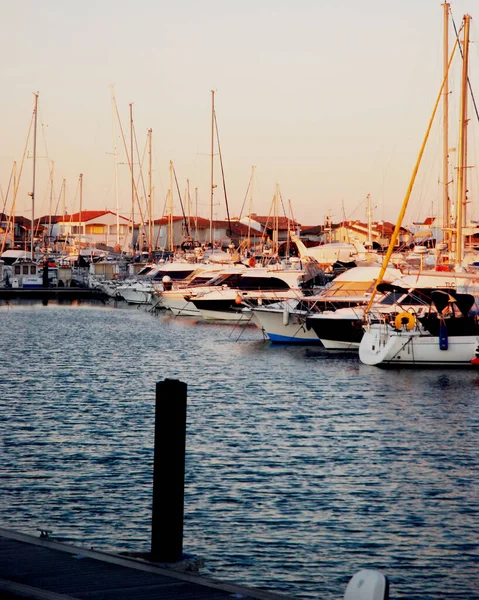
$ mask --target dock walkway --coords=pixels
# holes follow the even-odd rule
[[[191,573],[175,571],[165,566],[159,566],[146,561],[74,546],[58,542],[53,539],[36,537],[0,528],[0,597],[5,600],[28,598],[36,600],[215,600],[294,600],[290,597],[276,593],[223,582]]]

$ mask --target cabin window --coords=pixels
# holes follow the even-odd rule
[[[184,271],[164,271],[166,272],[161,271],[153,278],[156,280],[161,280],[164,276],[168,275],[172,280],[182,280],[192,273],[186,270]]]
[[[235,273],[237,274],[231,274],[226,276],[220,276],[217,281],[212,282],[213,285],[225,285],[231,287],[237,287],[239,283],[240,277],[241,279],[241,274]]]
[[[29,271],[29,269],[28,265],[23,265],[22,270],[22,274],[24,275],[28,275]]]
[[[15,274],[15,275],[19,275],[21,272],[21,267],[18,265],[16,265],[14,270]]]
[[[238,289],[245,290],[279,290],[290,289],[290,286],[286,282],[279,278],[275,277],[242,277],[239,282]]]
[[[395,291],[387,293],[379,302],[381,304],[385,305],[389,305],[391,306],[395,304],[404,296],[404,292],[402,291]]]
[[[32,265],[30,268],[30,273],[31,275],[35,275],[37,272],[36,266]]]

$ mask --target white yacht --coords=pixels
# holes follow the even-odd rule
[[[200,312],[203,319],[208,320],[223,320],[239,322],[247,322],[252,319],[252,307],[268,305],[286,300],[294,300],[303,296],[304,287],[314,280],[317,275],[323,272],[314,260],[305,264],[303,268],[299,268],[296,262],[287,266],[279,264],[267,268],[261,267],[250,268],[240,275],[236,287],[219,287],[215,290],[191,298],[192,302]]]
[[[185,279],[184,281],[172,286],[172,290],[155,290],[155,294],[158,298],[158,305],[166,309],[171,310],[175,316],[192,316],[201,317],[200,313],[193,303],[192,298],[206,293],[224,286],[236,286],[240,275],[245,272],[248,267],[244,265],[240,264],[227,268],[222,265],[210,264],[207,269],[193,273],[194,277]]]
[[[253,317],[255,321],[272,341],[290,343],[303,342],[328,344],[328,340],[323,342],[315,329],[313,319],[321,314],[330,315],[345,309],[367,304],[376,279],[381,267],[377,265],[365,267],[354,267],[340,274],[326,287],[318,295],[301,295],[296,302],[288,302],[286,306],[280,308],[275,305],[253,308]],[[392,268],[388,270],[387,278],[396,279],[401,273],[397,270]]]
[[[183,262],[165,262],[157,264],[148,264],[137,274],[136,278],[126,281],[117,287],[117,294],[123,298],[129,304],[150,304],[152,300],[155,287],[155,285],[162,285],[163,280],[167,277],[168,283],[172,281],[180,281],[184,279],[194,271],[199,265],[195,263]]]
[[[428,288],[429,298],[425,289],[408,290],[408,297],[420,294],[424,304],[417,310],[411,306],[407,310],[378,314],[375,309],[369,314],[364,333],[359,348],[359,358],[364,364],[382,366],[443,366],[468,366],[479,357],[479,291],[475,286],[475,282],[470,280],[469,293],[449,287]]]

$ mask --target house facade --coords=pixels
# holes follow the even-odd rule
[[[72,214],[54,218],[56,222],[51,225],[51,230],[48,234],[54,245],[65,244],[69,246],[105,246],[112,249],[118,246],[119,250],[128,251],[132,245],[131,219],[118,215],[119,227],[116,213],[106,210],[101,211],[87,210]]]

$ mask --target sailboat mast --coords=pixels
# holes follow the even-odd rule
[[[449,10],[450,4],[446,2],[442,5],[444,10],[444,22],[443,26],[444,32],[444,42],[443,46],[444,50],[443,59],[444,78],[443,99],[443,223],[444,239],[449,247],[450,239],[450,233],[448,229],[450,226],[450,205],[448,189],[449,179],[449,142],[448,127],[449,100],[448,77],[449,47],[448,33],[449,29]]]
[[[190,183],[188,178],[187,180],[187,188],[186,192],[187,200],[187,216],[188,230],[190,233],[191,229],[191,204],[190,187]]]
[[[211,90],[212,99],[211,114],[211,152],[210,175],[210,243],[213,244],[213,206],[214,184],[214,115],[215,111],[214,106],[214,90]]]
[[[81,254],[82,235],[83,231],[83,213],[82,215],[83,209],[83,173],[80,173],[80,238],[78,241],[78,258],[80,258]]]
[[[457,199],[456,198],[457,210],[456,233],[456,264],[461,265],[464,253],[463,230],[465,221],[466,197],[466,180],[467,158],[467,93],[469,50],[470,15],[464,15],[464,22],[463,53],[461,92],[460,117],[458,164]]]
[[[167,247],[170,252],[173,251],[173,212],[172,197],[173,175],[173,163],[174,162],[170,161],[170,172],[169,170],[170,181],[168,193],[168,214],[167,237]]]
[[[131,244],[133,256],[135,254],[134,249],[134,245],[133,241],[134,235],[134,219],[135,197],[134,169],[133,164],[133,124],[132,103],[129,104],[130,120],[130,160],[131,182]]]
[[[254,181],[255,167],[253,164],[251,173],[250,184],[249,207],[248,230],[248,242],[251,249],[251,218],[253,202],[253,195]]]
[[[13,208],[12,209],[12,249],[15,249],[15,214]],[[13,164],[14,180],[14,191],[13,206],[14,206],[16,195],[16,190],[17,182],[16,184],[17,174],[17,164],[15,160]],[[2,244],[2,254],[4,249],[4,244]],[[4,239],[6,242],[6,237]]]
[[[53,185],[54,165],[54,161],[51,161],[50,183],[50,187],[49,208],[49,219],[48,223],[49,227],[48,232],[49,239],[51,240],[52,226],[52,217]]]
[[[63,221],[65,221],[66,209],[66,179],[63,179],[62,184],[62,213]]]
[[[273,246],[275,255],[279,254],[278,253],[279,247],[279,227],[278,210],[279,188],[279,184],[276,184],[276,189],[274,197],[274,216],[273,220],[274,224],[273,237]]]
[[[33,261],[34,255],[34,237],[35,197],[36,169],[36,160],[37,126],[37,116],[38,100],[39,92],[34,94],[35,99],[34,102],[34,126],[33,149],[33,176],[31,197],[32,207],[31,232],[31,258]]]
[[[369,248],[372,248],[372,219],[371,200],[370,195],[368,192],[367,199],[367,208],[368,230],[368,240]]]
[[[119,246],[120,244],[120,232],[119,209],[119,197],[118,174],[117,147],[116,149],[116,104],[114,94],[114,88],[112,84],[110,87],[111,92],[112,108],[112,122],[113,144],[114,166],[114,176],[116,208],[116,245]]]
[[[199,188],[195,187],[195,239],[198,239],[198,189]]]
[[[148,233],[148,250],[151,255],[153,248],[153,222],[152,199],[152,131],[151,127],[148,131],[148,153],[149,157],[148,174],[148,218],[149,222]]]

